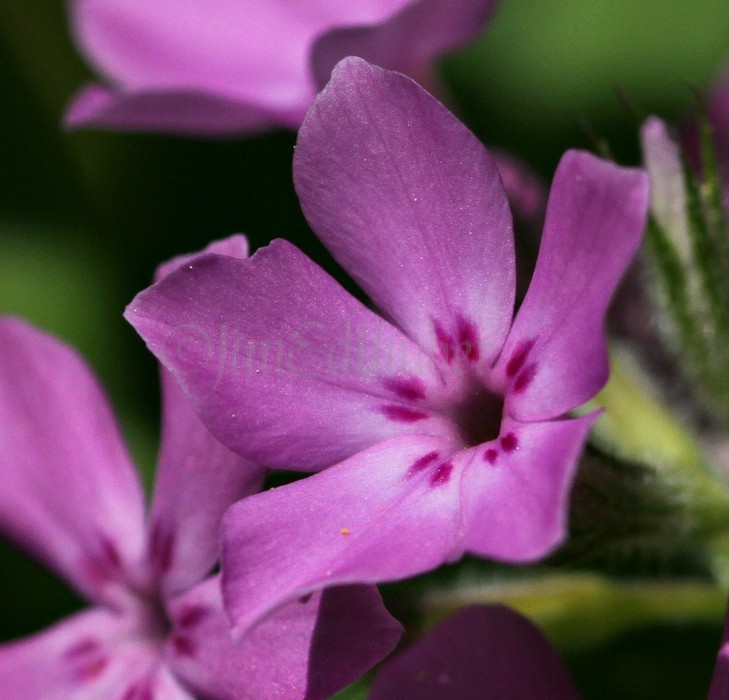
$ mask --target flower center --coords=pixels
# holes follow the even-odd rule
[[[451,417],[457,427],[460,438],[466,448],[485,443],[499,437],[503,408],[503,398],[491,392],[480,384],[474,382],[464,394],[464,398],[456,403],[451,410]]]
[[[145,632],[147,637],[152,640],[158,640],[161,644],[167,638],[172,629],[172,625],[160,595],[153,595],[142,600],[142,613]]]

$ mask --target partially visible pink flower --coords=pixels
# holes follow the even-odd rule
[[[705,117],[711,130],[716,162],[722,182],[725,210],[729,216],[729,63],[721,72],[705,98]],[[681,133],[681,144],[685,149],[684,153],[688,158],[695,172],[699,173],[703,171],[701,138],[698,120],[694,116]]]
[[[281,607],[241,641],[234,641],[222,605],[219,575],[210,575],[218,557],[218,533],[221,514],[233,502],[258,490],[265,472],[222,447],[202,425],[169,373],[163,373],[163,433],[158,474],[149,515],[145,516],[142,489],[106,399],[80,357],[64,344],[14,318],[0,318],[0,530],[70,582],[91,604],[91,609],[75,614],[38,635],[0,646],[0,697],[16,700],[153,700],[268,698],[323,698],[352,681],[389,652],[399,638],[400,627],[385,611],[376,589],[363,586],[338,589]],[[238,236],[213,248],[231,255],[245,255],[245,241]]]
[[[729,696],[729,612],[725,624],[723,636],[715,667],[708,696],[708,700],[726,700]]]
[[[727,66],[721,74],[709,96],[707,107],[707,116],[712,127],[717,159],[723,178],[725,197],[725,205],[729,213],[729,66]]]
[[[651,175],[656,179],[664,196],[660,202],[666,212],[667,221],[661,223],[678,228],[683,237],[688,235],[688,222],[686,212],[686,194],[681,189],[683,185],[681,172],[677,172],[676,162],[680,162],[677,147],[665,136],[662,142],[656,136],[654,148],[657,157],[662,156]],[[717,163],[722,180],[725,212],[729,217],[729,66],[726,66],[707,97],[707,117],[711,126]],[[729,696],[729,614],[728,614],[708,696],[709,700],[726,700]],[[695,164],[700,164],[698,140],[695,125],[688,135],[689,154],[694,157]],[[644,151],[652,145],[647,139],[649,126],[644,126]],[[665,135],[666,128],[658,119],[653,121],[662,127]],[[674,198],[678,200],[670,210],[667,202],[673,202]],[[657,132],[660,126],[653,126]]]
[[[466,43],[480,32],[496,7],[495,0],[238,0],[69,0],[72,28],[80,48],[106,81],[85,88],[74,100],[67,113],[65,122],[72,127],[81,126],[219,135],[253,131],[279,126],[298,128],[317,91],[327,83],[332,67],[346,55],[358,55],[382,66],[402,71],[429,85],[433,82],[434,61],[441,55]]]
[[[293,246],[279,239],[245,261],[210,255],[138,295],[125,314],[165,366],[179,378],[207,426],[230,448],[270,466],[324,471],[288,486],[253,496],[230,508],[224,520],[224,586],[227,609],[243,630],[282,601],[334,584],[394,580],[427,571],[468,553],[513,562],[532,562],[552,551],[565,537],[569,492],[581,449],[594,416],[565,415],[593,396],[608,378],[603,321],[612,293],[640,243],[648,201],[647,177],[641,170],[621,168],[583,152],[568,152],[560,163],[551,189],[540,253],[529,289],[516,315],[514,242],[509,207],[495,163],[477,139],[435,100],[410,79],[352,58],[342,61],[305,119],[297,144],[293,175],[304,213],[323,242],[369,296],[380,315],[355,299]]]
[[[379,671],[371,690],[368,700],[484,700],[576,700],[579,696],[560,658],[539,629],[523,616],[501,605],[468,606],[437,626],[418,642],[386,663]]]

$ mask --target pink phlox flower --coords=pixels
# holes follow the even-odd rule
[[[219,519],[230,504],[260,489],[265,470],[228,451],[204,428],[169,372],[162,375],[163,407],[162,443],[154,496],[146,519],[142,487],[123,443],[108,403],[82,358],[63,343],[15,318],[0,319],[0,531],[36,556],[72,584],[92,606],[31,637],[0,645],[0,697],[10,700],[156,700],[266,698],[323,698],[354,680],[390,651],[400,636],[400,626],[385,611],[375,587],[354,586],[296,601],[279,609],[241,640],[234,640],[222,606],[219,574],[211,574],[218,557]],[[245,257],[246,240],[238,236],[212,247],[212,251]],[[187,259],[178,259],[165,268],[186,264]]]
[[[269,466],[320,472],[293,484],[246,499],[229,510],[223,524],[224,597],[231,617],[243,630],[280,602],[338,583],[387,581],[411,576],[471,554],[512,562],[533,562],[554,550],[565,538],[569,492],[582,447],[594,416],[570,417],[566,415],[596,394],[608,377],[608,366],[603,325],[608,302],[640,243],[648,202],[648,180],[642,170],[618,167],[582,151],[565,154],[552,183],[539,256],[526,296],[515,314],[515,259],[511,215],[497,167],[479,141],[447,110],[410,79],[351,57],[340,63],[303,123],[295,150],[294,179],[304,213],[321,240],[366,293],[379,314],[360,302],[293,246],[279,239],[244,261],[210,255],[138,295],[125,314],[164,365],[181,381],[203,421],[230,449]]]
[[[723,200],[725,211],[729,216],[729,62],[719,74],[703,101],[701,118],[707,120],[711,135],[718,172],[723,190]],[[667,132],[664,138],[677,141],[682,148],[681,152],[673,146],[669,148],[676,152],[675,157],[687,158],[694,172],[700,175],[703,171],[702,141],[699,118],[694,114],[677,134],[668,134],[669,129],[664,125],[663,129]],[[650,117],[643,128],[644,133],[648,124],[662,121],[655,117]],[[659,127],[653,125],[652,130],[657,133]],[[644,134],[644,152],[646,147]],[[653,140],[658,141],[654,135]]]
[[[74,99],[66,115],[67,126],[91,126],[116,129],[220,135],[257,131],[275,126],[298,128],[317,91],[326,84],[333,66],[346,55],[359,55],[382,66],[403,71],[428,85],[434,82],[433,64],[439,56],[464,44],[480,32],[496,7],[496,0],[349,0],[75,0],[70,0],[71,26],[80,49],[106,80],[86,87]]]

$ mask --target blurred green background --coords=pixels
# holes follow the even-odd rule
[[[120,315],[126,303],[149,282],[156,264],[176,254],[201,248],[211,240],[237,232],[247,233],[255,249],[277,236],[289,237],[332,272],[337,269],[306,227],[291,185],[290,168],[294,135],[284,132],[233,141],[210,141],[159,136],[65,131],[59,126],[66,101],[91,75],[69,39],[63,3],[30,0],[0,4],[0,311],[21,315],[76,345],[99,374],[121,416],[123,426],[147,480],[154,464],[158,413],[155,364]],[[729,54],[729,2],[719,0],[505,0],[493,24],[476,44],[445,61],[442,71],[452,106],[486,143],[508,149],[532,165],[547,182],[562,152],[568,147],[593,147],[590,131],[607,139],[616,158],[628,164],[638,162],[635,115],[616,96],[616,86],[637,110],[679,119],[693,109],[692,86],[706,87]],[[712,624],[659,627],[628,633],[596,649],[568,654],[571,667],[586,698],[704,697],[722,627],[719,618]],[[80,604],[63,586],[5,543],[0,545],[0,641],[37,630]]]

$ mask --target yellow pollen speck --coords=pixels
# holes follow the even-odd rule
[[[346,528],[342,528],[340,531],[340,534],[345,535],[350,535],[351,533],[351,531],[350,530]]]

